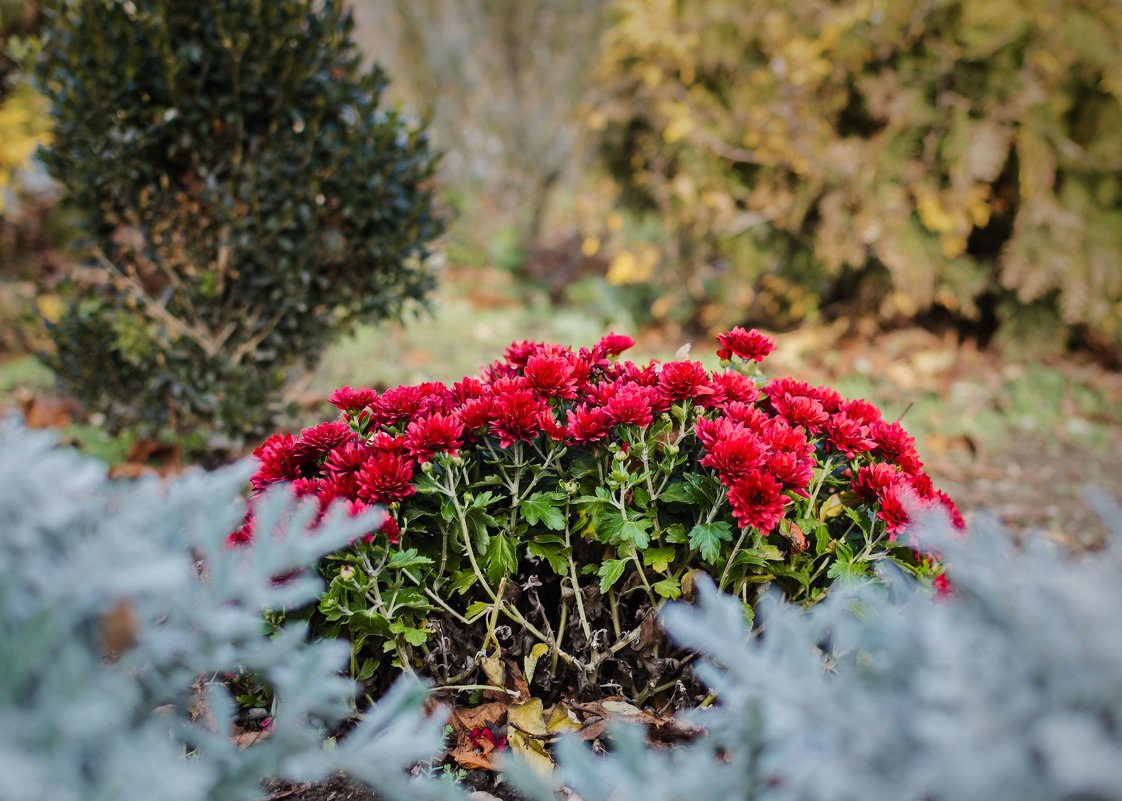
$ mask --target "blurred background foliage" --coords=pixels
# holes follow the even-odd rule
[[[922,320],[935,312],[984,337],[996,332],[1002,345],[1055,349],[1075,337],[1081,344],[1117,353],[1122,337],[1122,7],[1115,2],[1020,0],[865,0],[837,3],[820,0],[619,0],[601,51],[600,81],[608,94],[593,122],[604,125],[600,151],[630,208],[659,218],[665,238],[651,280],[660,286],[651,314],[713,330],[748,321],[779,327],[841,314],[871,313],[886,321]]]
[[[959,371],[989,370],[989,360],[1067,356],[1050,364],[1066,368],[1074,348],[1116,369],[1122,360],[1122,5],[1104,0],[994,0],[985,4],[947,0],[752,0],[346,0],[356,17],[354,57],[387,68],[381,108],[424,126],[440,158],[427,186],[448,225],[434,248],[445,255],[429,314],[386,326],[358,324],[349,338],[326,328],[308,374],[292,368],[271,375],[266,394],[297,399],[314,418],[313,403],[340,382],[383,385],[469,375],[516,337],[586,345],[609,328],[638,334],[637,358],[669,358],[680,345],[739,323],[784,333],[796,356],[772,366],[819,381],[843,381],[861,349],[882,351],[852,389],[905,411],[917,386],[891,369],[911,365],[908,349],[894,350],[893,335],[919,325],[930,335],[918,353],[944,367],[919,370],[932,397],[909,412],[909,427],[936,430],[949,424],[937,411]],[[38,56],[37,33],[53,28],[42,0],[0,0],[0,121],[19,130],[0,137],[7,182],[0,218],[0,387],[46,388],[51,374],[19,354],[49,347],[27,306],[56,322],[63,312],[60,279],[77,278],[74,217],[58,212],[58,194],[29,141],[45,142],[44,102],[24,76]],[[305,260],[331,221],[314,206],[295,261]],[[88,327],[109,326],[103,298],[78,284]],[[308,188],[296,174],[268,191],[278,206],[297,203]],[[208,264],[214,225],[186,228],[200,241],[188,261]],[[1062,414],[1067,420],[1119,421],[1109,390],[1101,413],[1072,417],[1066,389]],[[195,160],[220,159],[222,139],[198,135],[192,146]],[[1005,421],[998,379],[978,403]],[[964,433],[973,447],[999,425],[986,422]],[[155,220],[172,200],[157,193],[147,213]],[[147,103],[125,84],[118,85],[140,115]],[[386,207],[376,197],[363,207],[373,215]],[[83,172],[92,182],[100,168],[88,159]],[[74,362],[98,364],[79,348]],[[261,145],[289,147],[283,137]]]

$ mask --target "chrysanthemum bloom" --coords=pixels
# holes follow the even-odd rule
[[[442,382],[427,382],[418,386],[422,397],[412,418],[438,413],[449,414],[455,403],[452,393]]]
[[[543,343],[528,340],[512,342],[504,351],[504,358],[506,362],[512,366],[520,369],[525,367],[527,360],[543,346]]]
[[[700,464],[715,469],[720,475],[722,483],[731,485],[747,476],[751,472],[759,470],[763,465],[763,458],[767,451],[766,446],[754,435],[747,432],[743,432],[735,436],[715,442],[700,461]]]
[[[710,385],[714,388],[713,403],[722,404],[736,402],[748,405],[755,403],[760,397],[760,392],[757,386],[750,378],[732,370],[716,371],[710,379]]]
[[[739,423],[749,430],[760,434],[772,423],[772,419],[763,411],[753,406],[741,402],[733,401],[724,405],[721,409],[725,417],[734,422]]]
[[[567,424],[568,437],[574,442],[580,444],[592,444],[603,440],[611,431],[614,425],[613,418],[601,407],[590,407],[585,403],[575,408],[567,411]]]
[[[464,424],[451,415],[436,413],[413,421],[405,428],[405,446],[416,460],[420,462],[429,461],[437,452],[444,452],[455,455],[463,443]]]
[[[401,531],[395,518],[391,514],[387,516],[379,531],[386,536],[387,540],[393,544],[399,544],[401,537]]]
[[[807,382],[788,377],[781,377],[773,380],[763,387],[763,394],[773,402],[785,395],[814,397],[814,389]]]
[[[884,521],[890,541],[895,541],[897,534],[910,524],[911,518],[904,498],[911,496],[911,490],[902,484],[898,485],[881,490],[877,497],[880,506],[877,513],[878,519]]]
[[[713,388],[709,386],[707,373],[700,362],[682,361],[677,361],[663,364],[659,377],[658,389],[671,401],[689,398],[700,398],[710,396],[714,394]]]
[[[323,472],[330,477],[336,477],[344,475],[352,475],[357,473],[374,452],[370,446],[364,443],[354,442],[348,442],[332,451],[325,460],[323,466]]]
[[[611,356],[618,356],[626,350],[634,346],[635,340],[629,336],[611,332],[607,335],[602,337],[599,344],[603,347],[607,354]]]
[[[318,463],[325,455],[355,438],[355,434],[346,422],[337,420],[323,423],[317,426],[303,430],[294,450],[297,458],[304,463]]]
[[[494,404],[494,398],[487,396],[467,400],[452,412],[462,423],[467,431],[473,432],[490,425]]]
[[[384,392],[375,402],[371,408],[374,421],[380,426],[392,426],[403,420],[411,419],[413,415],[417,413],[424,396],[420,387],[402,385]]]
[[[462,380],[454,384],[451,390],[451,399],[455,406],[459,406],[469,400],[485,396],[489,394],[489,390],[478,378],[467,377]]]
[[[302,477],[300,466],[301,462],[296,453],[296,441],[291,434],[278,434],[270,437],[260,446],[254,450],[253,454],[260,462],[259,468],[251,479],[251,484],[255,490],[260,490],[273,483],[280,481],[291,481]]]
[[[390,504],[401,500],[414,494],[416,489],[411,485],[414,471],[412,462],[407,458],[393,453],[375,453],[363,466],[356,476],[359,499],[371,503]]]
[[[783,485],[783,489],[792,491],[803,497],[808,497],[807,488],[813,479],[814,475],[813,471],[814,463],[812,459],[802,459],[795,453],[788,451],[774,451],[768,453],[765,458],[767,472]]]
[[[819,401],[809,397],[786,394],[781,397],[773,399],[772,403],[777,413],[792,426],[803,426],[809,433],[816,434],[821,432],[829,416]]]
[[[904,429],[899,423],[888,423],[881,421],[872,424],[869,429],[869,435],[877,445],[876,451],[908,473],[916,473],[921,471],[923,466],[914,446],[915,440]]]
[[[966,529],[966,524],[964,519],[956,505],[948,495],[940,489],[934,493],[935,500],[943,506],[950,516],[952,524],[956,530],[961,533],[965,533]]]
[[[765,428],[760,432],[762,437],[771,449],[777,451],[788,451],[794,453],[803,459],[810,459],[814,452],[814,446],[808,442],[806,432],[801,428],[792,428],[781,420],[771,419]]]
[[[738,524],[741,528],[754,527],[764,534],[770,533],[783,517],[784,507],[788,499],[782,492],[782,487],[773,477],[761,471],[753,471],[732,486],[728,491],[728,500]]]
[[[351,413],[359,411],[373,403],[377,397],[377,392],[370,388],[355,388],[344,386],[335,391],[327,401],[344,412]]]
[[[635,384],[629,384],[624,387],[603,407],[616,424],[631,424],[643,427],[649,426],[653,420],[651,403],[646,392],[639,386]]]
[[[573,377],[573,369],[569,358],[558,355],[536,354],[529,357],[525,366],[524,375],[530,387],[545,397],[571,399],[576,396],[576,382]]]
[[[533,441],[541,432],[541,411],[549,411],[542,400],[529,389],[497,395],[494,399],[491,428],[492,433],[499,438],[501,447],[505,448],[517,441]]]
[[[745,426],[727,418],[723,417],[712,420],[698,416],[694,425],[694,432],[700,442],[707,451],[711,451],[717,442],[730,439],[740,435],[748,430]]]
[[[755,329],[747,331],[741,327],[737,327],[717,337],[721,346],[716,353],[721,360],[728,360],[735,355],[747,360],[760,361],[775,350],[774,340]]]
[[[854,492],[865,501],[876,502],[886,490],[893,488],[900,484],[902,480],[902,475],[895,466],[886,462],[880,462],[861,467],[853,478],[851,485]]]
[[[357,476],[357,471],[349,473],[340,473],[320,480],[319,495],[322,507],[326,509],[334,500],[351,500],[357,498],[359,487]]]
[[[842,412],[831,417],[826,424],[827,435],[834,448],[843,453],[849,458],[854,458],[856,454],[871,451],[876,447],[876,443],[871,439],[867,437],[868,429],[861,421],[849,418]]]
[[[880,410],[874,405],[863,399],[854,399],[850,400],[843,400],[838,409],[849,418],[857,421],[866,426],[869,426],[882,420],[882,416]]]

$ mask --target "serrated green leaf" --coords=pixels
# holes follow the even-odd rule
[[[486,575],[490,582],[497,582],[503,577],[512,575],[517,570],[517,556],[515,543],[512,537],[504,532],[500,532],[491,538],[490,545],[485,554],[484,559],[486,563]]]
[[[492,604],[481,601],[476,601],[470,604],[465,613],[466,618],[473,620],[479,615],[484,613],[492,608]]]
[[[416,548],[411,548],[406,550],[393,553],[387,562],[387,567],[395,569],[402,569],[420,565],[425,565],[432,564],[433,560],[429,557],[421,556]]]
[[[643,560],[644,564],[651,567],[658,572],[665,572],[670,564],[674,559],[676,555],[676,551],[673,547],[665,546],[664,547],[648,548],[643,551]]]
[[[673,577],[663,579],[653,584],[652,588],[659,596],[673,600],[679,598],[682,593],[680,584],[678,579]]]
[[[621,540],[633,544],[636,548],[644,549],[649,545],[650,539],[647,531],[652,524],[651,520],[644,518],[623,521],[618,531],[618,535]]]
[[[659,500],[663,502],[672,502],[689,504],[693,504],[693,499],[688,489],[688,485],[683,481],[678,481],[669,485],[659,496]]]
[[[731,526],[727,521],[716,521],[709,523],[698,523],[691,530],[689,536],[689,544],[692,549],[700,550],[703,559],[710,562],[715,562],[720,553],[720,542],[725,541],[732,541]]]
[[[866,577],[868,574],[868,565],[863,562],[839,561],[833,563],[827,571],[827,577],[839,580],[853,580]]]
[[[561,576],[568,575],[568,561],[562,553],[564,546],[552,543],[544,543],[536,541],[532,541],[527,544],[528,551],[534,556],[547,561],[555,574]]]
[[[564,496],[558,497],[559,493],[536,492],[520,504],[520,508],[524,516],[531,525],[537,525],[539,520],[549,528],[557,531],[564,530],[566,521],[562,512],[555,505],[564,500]]]
[[[673,544],[686,544],[690,540],[683,525],[679,523],[675,523],[665,528],[662,535],[664,541]]]
[[[378,661],[372,658],[367,658],[363,663],[355,678],[358,681],[365,681],[372,677],[379,664]]]
[[[815,528],[816,555],[820,556],[829,551],[831,539],[827,525],[821,524]]]
[[[468,590],[477,581],[477,577],[474,571],[469,569],[454,572],[454,574],[448,586],[449,590],[458,594],[462,594]]]
[[[600,584],[599,586],[601,594],[605,594],[619,579],[622,575],[628,561],[624,559],[614,559],[612,560],[607,560],[597,569],[597,574],[600,578]]]

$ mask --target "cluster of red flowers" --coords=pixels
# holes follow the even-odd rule
[[[571,446],[596,448],[615,439],[617,426],[646,427],[674,404],[687,399],[701,409],[693,430],[705,451],[700,463],[717,471],[738,524],[768,533],[777,526],[792,495],[806,496],[816,466],[831,456],[868,461],[852,475],[852,492],[880,507],[879,515],[893,535],[906,524],[915,505],[943,503],[960,525],[961,518],[948,498],[933,488],[914,449],[914,443],[900,425],[884,422],[878,410],[866,401],[846,401],[832,390],[782,378],[761,387],[735,369],[708,373],[700,363],[684,360],[640,366],[614,359],[635,342],[629,337],[612,333],[588,350],[524,341],[515,343],[478,378],[467,378],[450,386],[438,383],[396,387],[378,395],[373,389],[342,387],[328,400],[343,412],[343,419],[304,430],[299,437],[275,435],[254,452],[261,464],[252,482],[256,491],[281,480],[292,483],[300,495],[315,496],[323,509],[337,499],[345,499],[356,512],[373,505],[391,506],[413,495],[416,472],[437,453],[454,454],[477,447],[486,437],[502,448],[543,438]],[[775,348],[771,340],[758,332],[738,328],[719,337],[722,359],[760,360]],[[383,530],[394,542],[398,532],[392,516]],[[234,537],[248,540],[248,528]]]

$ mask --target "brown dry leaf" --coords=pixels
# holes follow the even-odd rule
[[[471,738],[472,732],[484,728],[501,726],[506,721],[507,704],[499,701],[493,701],[474,707],[459,707],[453,708],[449,721],[455,737],[455,746],[449,751],[448,756],[461,766],[467,769],[496,770],[492,755],[495,749],[494,744],[485,738]]]
[[[478,728],[486,727],[488,724],[499,725],[505,724],[508,704],[500,701],[493,701],[473,707],[453,707],[448,723],[456,733],[464,731],[470,732]]]
[[[62,428],[70,424],[73,418],[71,404],[62,399],[44,395],[34,395],[27,397],[21,398],[21,409],[23,413],[28,427],[33,429]]]
[[[466,736],[447,754],[457,764],[466,769],[480,769],[493,771],[497,769],[492,758],[494,748],[485,740],[481,741],[481,749],[477,751],[475,745]]]
[[[166,466],[178,464],[180,460],[180,450],[178,446],[151,439],[140,438],[133,441],[126,452],[126,458],[128,462],[150,463],[154,462]]]
[[[134,608],[130,600],[120,599],[103,614],[99,620],[103,652],[109,661],[116,661],[121,654],[136,644],[139,627]]]
[[[543,738],[549,733],[545,722],[542,701],[538,698],[531,698],[524,702],[513,704],[508,708],[508,725],[507,740],[511,750],[525,760],[535,772],[546,778],[552,775],[554,764],[546,748]]]
[[[116,479],[124,479],[133,480],[148,475],[159,475],[159,471],[155,468],[145,464],[130,461],[113,465],[109,469],[109,477]]]
[[[530,697],[530,690],[526,679],[514,659],[508,657],[505,660],[506,668],[507,684],[503,685],[517,694],[516,701],[527,701]]]
[[[267,739],[271,733],[265,729],[258,731],[241,731],[235,734],[233,738],[239,750],[243,750],[253,744]]]

